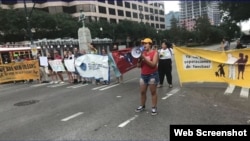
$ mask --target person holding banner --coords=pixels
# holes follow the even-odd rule
[[[57,84],[58,82],[58,78],[56,74],[56,72],[54,72],[50,64],[49,63],[48,67],[49,74],[51,78],[52,82],[51,80],[50,84],[55,84],[53,83]],[[49,52],[47,55],[48,61],[49,62],[49,61],[53,61],[54,59],[54,58]]]
[[[161,46],[163,47],[159,50],[159,62],[158,67],[160,82],[157,87],[159,88],[162,87],[164,80],[165,76],[166,76],[168,84],[169,84],[169,88],[170,88],[174,87],[172,85],[172,59],[173,53],[172,44],[168,42],[164,41],[163,41]]]
[[[120,71],[116,68],[118,67],[115,67],[111,62],[111,67],[112,67],[116,75],[116,83],[123,83],[123,74],[121,72],[117,72]],[[113,47],[111,51],[113,52],[117,52],[119,49],[118,50],[118,45],[119,44],[115,43],[114,42]],[[113,58],[110,59],[112,59],[114,58],[111,56],[108,56]]]
[[[66,63],[64,63],[68,60],[73,60],[74,58],[74,56],[71,51],[64,51],[63,62],[65,69],[66,72],[68,77],[68,81],[69,83],[73,83],[73,76],[71,71],[67,69]]]
[[[96,49],[94,44],[92,43],[90,43],[89,46],[89,54],[98,54],[97,49]],[[95,79],[95,84],[98,85],[100,84],[100,79]]]
[[[104,80],[103,83],[103,85],[109,85],[110,81],[110,60],[108,60],[108,80]],[[104,49],[102,49],[102,55],[104,56],[108,56],[107,51]]]
[[[158,68],[157,64],[158,64],[159,57],[158,55],[158,51],[154,50],[152,50],[152,41],[150,38],[146,38],[143,40],[144,46],[144,50],[141,55],[140,60],[138,63],[138,67],[142,68],[141,69],[140,88],[141,98],[140,102],[141,100],[140,106],[134,111],[137,112],[143,112],[141,111],[145,110],[145,105],[147,97],[146,94],[148,87],[149,87],[151,93],[152,99],[152,106],[151,115],[157,115],[157,87],[156,87],[159,81]]]
[[[62,62],[62,58],[59,54],[57,50],[55,50],[54,53],[54,59],[57,60],[61,60]],[[61,81],[60,82],[61,84],[64,83],[64,79],[62,75],[62,71],[60,71],[56,72],[56,73]]]

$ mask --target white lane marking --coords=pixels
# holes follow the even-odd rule
[[[120,83],[112,83],[112,85],[111,83],[109,87],[109,85],[105,85],[93,88],[91,89],[94,90],[100,89],[101,91],[104,90],[105,90],[104,86],[105,87],[108,87],[106,89],[112,88],[113,87],[117,86],[117,84],[122,84]],[[123,82],[121,83],[126,83],[133,80],[137,79],[139,78],[132,78],[134,79],[130,79]],[[103,88],[103,89],[102,90],[102,88]],[[114,86],[114,85],[115,85],[115,86]]]
[[[177,93],[180,89],[181,88],[176,88],[167,93],[169,94],[173,94]]]
[[[123,128],[124,127],[129,123],[134,120],[139,116],[137,115],[135,115],[135,116],[129,119],[122,123],[118,125],[118,127]]]
[[[51,84],[49,83],[43,83],[39,84],[35,84],[30,86],[31,87],[37,87],[47,85]]]
[[[228,95],[232,94],[234,89],[235,89],[235,85],[229,84],[227,88],[224,93],[224,95]]]
[[[164,100],[168,98],[174,94],[166,94],[168,95],[162,98]]]
[[[124,83],[126,83],[133,80],[137,79],[139,78],[132,78],[134,79],[130,79],[123,82]]]
[[[176,93],[180,90],[180,88],[176,88],[167,93],[165,97],[162,97],[162,100],[165,100]]]
[[[78,85],[73,85],[66,87],[68,88],[72,88],[73,87],[83,85],[81,84],[76,84]]]
[[[100,89],[107,86],[108,85],[102,85],[104,86],[101,86],[97,87],[91,89],[94,90]]]
[[[249,90],[249,88],[241,88],[240,97],[244,98],[248,98]]]
[[[79,84],[77,85],[69,86],[66,88],[77,88],[87,86],[89,84]]]
[[[89,84],[81,84],[83,85],[72,87],[73,88],[77,88],[87,86]]]
[[[61,83],[63,84],[58,84],[47,86],[48,87],[54,88],[57,87],[69,84],[67,83]]]
[[[113,85],[100,89],[100,91],[101,91],[114,87],[119,85],[120,84],[117,84]]]
[[[123,96],[116,96],[117,98],[121,98]]]
[[[79,112],[75,114],[65,118],[60,121],[67,121],[81,115],[82,113],[83,115],[83,112]]]

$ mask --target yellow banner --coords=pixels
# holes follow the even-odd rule
[[[247,48],[245,49],[225,51],[221,51],[207,50],[198,48],[174,47],[175,60],[178,74],[179,75],[180,83],[187,82],[224,82],[233,85],[250,88],[250,64],[248,60],[248,56],[250,56],[250,49]]]
[[[15,81],[21,80],[25,80],[34,79],[34,80],[39,79],[40,75],[39,70],[39,65],[37,60],[30,60],[32,61],[15,62],[17,63],[1,64],[0,67],[0,83]]]

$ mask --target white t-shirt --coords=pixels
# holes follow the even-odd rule
[[[160,59],[172,59],[173,53],[173,49],[171,48],[167,48],[164,50],[165,49],[160,49],[159,51]]]

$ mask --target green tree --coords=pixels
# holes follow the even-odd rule
[[[211,25],[207,16],[203,16],[205,17],[200,17],[196,20],[195,21],[195,30],[197,41],[203,43],[208,41],[209,39],[208,35],[210,34]]]
[[[249,11],[250,7],[250,3],[246,1],[240,1],[242,2],[235,1],[231,1],[229,2],[222,2],[219,7],[223,12],[227,14],[231,21],[239,22],[249,20],[250,16],[250,12]]]
[[[24,15],[24,13],[22,13],[22,11],[10,9],[11,10],[0,9],[0,24],[1,22],[0,30],[2,37],[2,42],[11,42],[24,40],[26,30],[25,27],[26,23]]]
[[[170,19],[171,27],[169,31],[170,37],[172,42],[176,42],[175,43],[179,41],[180,39],[180,35],[179,37],[180,33],[180,28],[178,26],[178,21],[173,15],[171,21]]]
[[[237,38],[235,37],[240,36],[235,34],[240,33],[240,28],[236,23],[236,22],[231,20],[230,18],[226,16],[226,17],[223,18],[223,22],[221,23],[220,27],[224,32],[224,37],[226,37],[230,39]]]

